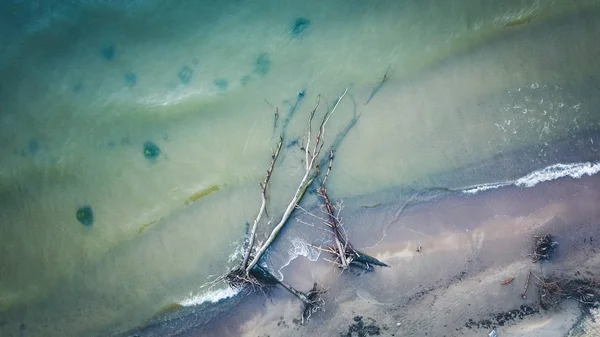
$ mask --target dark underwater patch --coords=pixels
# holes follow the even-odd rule
[[[178,76],[182,84],[189,84],[193,76],[193,69],[192,69],[188,66],[183,66],[180,70],[178,74]]]
[[[38,141],[36,140],[30,140],[28,144],[28,148],[29,154],[34,155],[38,153],[40,149],[40,145]]]
[[[116,50],[114,45],[109,45],[111,46],[107,46],[101,49],[100,54],[102,58],[108,61],[109,61],[113,60],[115,56]]]
[[[145,158],[150,159],[154,159],[158,157],[160,155],[161,151],[158,145],[150,141],[146,141],[143,145],[143,154]]]
[[[246,76],[243,76],[240,80],[241,85],[244,86],[248,84],[252,79],[253,78],[249,75],[244,75]]]
[[[219,79],[214,81],[214,84],[217,89],[221,91],[226,91],[228,88],[229,82],[225,79]]]
[[[93,211],[91,207],[92,206],[87,205],[79,208],[78,209],[76,213],[76,218],[82,225],[90,227],[93,225],[94,221]]]
[[[136,74],[132,72],[129,72],[124,75],[124,79],[127,86],[127,87],[131,88],[135,86],[137,83],[137,76]]]
[[[76,83],[73,87],[72,89],[74,93],[80,93],[83,89],[83,84],[81,83]]]
[[[260,75],[263,76],[268,75],[266,74],[270,71],[271,65],[271,60],[268,54],[266,53],[261,53],[256,60],[255,65],[255,72]]]
[[[292,37],[298,37],[302,35],[310,26],[311,22],[307,19],[302,17],[296,19],[292,28],[291,33]]]

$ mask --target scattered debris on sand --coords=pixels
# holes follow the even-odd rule
[[[582,308],[587,309],[600,306],[600,281],[592,279],[569,279],[549,277],[542,279],[533,274],[538,281],[539,293],[539,298],[541,307],[546,310],[556,308],[561,301],[567,299],[577,300]]]
[[[355,316],[353,319],[354,322],[348,327],[348,331],[345,333],[340,333],[340,337],[355,337],[380,336],[382,328],[376,325],[376,321],[371,318],[366,318],[363,322],[363,316]]]
[[[502,282],[502,285],[507,285],[511,283],[515,278],[516,277],[511,276],[509,277]]]
[[[481,329],[481,328],[489,330],[491,329],[495,329],[500,326],[504,326],[517,319],[521,320],[528,316],[541,312],[538,307],[526,305],[521,305],[519,308],[503,312],[492,314],[489,318],[477,321],[470,319],[465,323],[465,327],[471,329]]]
[[[551,260],[556,249],[559,244],[554,240],[552,235],[547,234],[542,236],[535,236],[535,243],[533,252],[532,257],[533,255],[533,262]]]

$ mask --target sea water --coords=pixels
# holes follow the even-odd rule
[[[319,117],[347,87],[349,92],[330,121],[325,137],[328,144],[356,117],[358,121],[338,146],[329,189],[339,198],[372,193],[399,186],[414,188],[441,186],[452,188],[510,182],[555,164],[554,142],[571,136],[587,141],[598,127],[600,32],[596,1],[536,0],[502,1],[218,1],[4,1],[0,3],[0,193],[0,331],[8,336],[105,335],[140,325],[170,303],[195,304],[188,296],[209,299],[203,286],[211,276],[226,271],[230,255],[239,250],[246,223],[252,221],[260,204],[259,186],[283,126],[287,124],[281,161],[273,176],[268,220],[276,221],[303,173],[301,148],[308,115],[321,94]],[[535,148],[535,155],[520,163],[447,180],[445,174],[521,148]],[[595,165],[593,153],[580,150],[567,165]],[[313,254],[298,243],[289,250],[306,255]],[[273,257],[281,266],[289,262],[289,256]],[[229,290],[216,290],[229,297]]]

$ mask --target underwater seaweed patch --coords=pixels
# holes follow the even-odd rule
[[[28,148],[29,154],[34,155],[38,153],[40,149],[40,145],[38,141],[34,139],[32,140],[30,140],[28,144]]]
[[[83,89],[83,85],[80,81],[79,83],[76,83],[72,88],[73,93],[80,93]]]
[[[94,217],[92,208],[88,205],[83,206],[79,207],[76,213],[76,218],[81,224],[85,226],[90,227],[93,225],[94,221]]]
[[[266,53],[261,53],[256,60],[255,65],[255,72],[260,75],[265,77],[270,70],[271,66],[271,60],[268,54]]]
[[[101,49],[100,54],[102,58],[108,61],[109,61],[113,60],[115,56],[116,50],[114,45],[110,45]]]
[[[305,31],[305,30],[309,28],[311,23],[308,19],[302,17],[298,17],[295,21],[291,31],[291,35],[294,37],[298,37],[302,35]]]
[[[144,224],[138,229],[137,234],[141,234],[143,233],[154,224],[158,221],[154,220],[149,222],[145,224]]]
[[[136,74],[132,72],[129,72],[124,75],[124,79],[127,86],[130,88],[134,87],[137,83],[137,76]]]
[[[143,145],[143,154],[145,158],[150,159],[154,159],[158,157],[160,155],[161,151],[158,145],[150,141],[146,141]]]
[[[180,78],[181,83],[186,84],[186,85],[189,84],[193,76],[193,69],[192,69],[188,66],[183,66],[180,70],[178,74],[179,80]]]
[[[218,185],[213,185],[196,193],[191,196],[186,200],[184,204],[188,205],[208,195],[218,191],[221,187]]]
[[[249,75],[244,75],[240,80],[240,84],[243,86],[247,85],[252,79],[253,78]]]
[[[228,87],[229,83],[226,79],[217,79],[219,80],[215,80],[214,83],[215,87],[220,91],[226,91]]]

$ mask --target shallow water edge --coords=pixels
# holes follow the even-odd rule
[[[330,265],[321,259],[315,262],[300,257],[281,270],[286,280],[301,289],[309,288],[315,280],[328,290],[326,311],[318,313],[305,327],[293,322],[299,317],[300,304],[276,288],[267,298],[262,294],[241,294],[219,302],[188,307],[154,321],[150,325],[124,335],[155,336],[310,336],[315,334],[338,335],[356,323],[352,318],[360,316],[382,329],[405,336],[442,335],[447,331],[463,336],[480,335],[485,328],[466,327],[465,322],[485,320],[497,314],[526,306],[527,317],[522,320],[505,322],[499,330],[515,336],[563,336],[579,315],[578,307],[568,304],[562,313],[540,311],[532,289],[530,298],[525,301],[519,297],[527,271],[531,269],[542,274],[558,271],[562,273],[586,272],[596,276],[600,258],[592,242],[600,236],[600,211],[596,206],[600,200],[600,176],[594,175],[577,179],[566,177],[540,183],[532,187],[506,186],[473,194],[466,194],[459,191],[439,191],[425,195],[406,208],[407,190],[382,192],[389,201],[373,207],[374,195],[347,199],[342,213],[345,226],[354,245],[391,265],[391,269],[380,269],[368,274],[345,273],[341,275]],[[529,256],[533,236],[548,232],[556,236],[560,247],[558,257],[548,265],[533,265]],[[507,287],[499,285],[510,275],[516,280]],[[570,151],[565,151],[565,158],[572,158]],[[302,226],[297,221],[290,226]],[[569,141],[562,141],[567,149]],[[420,245],[423,251],[415,252]]]

